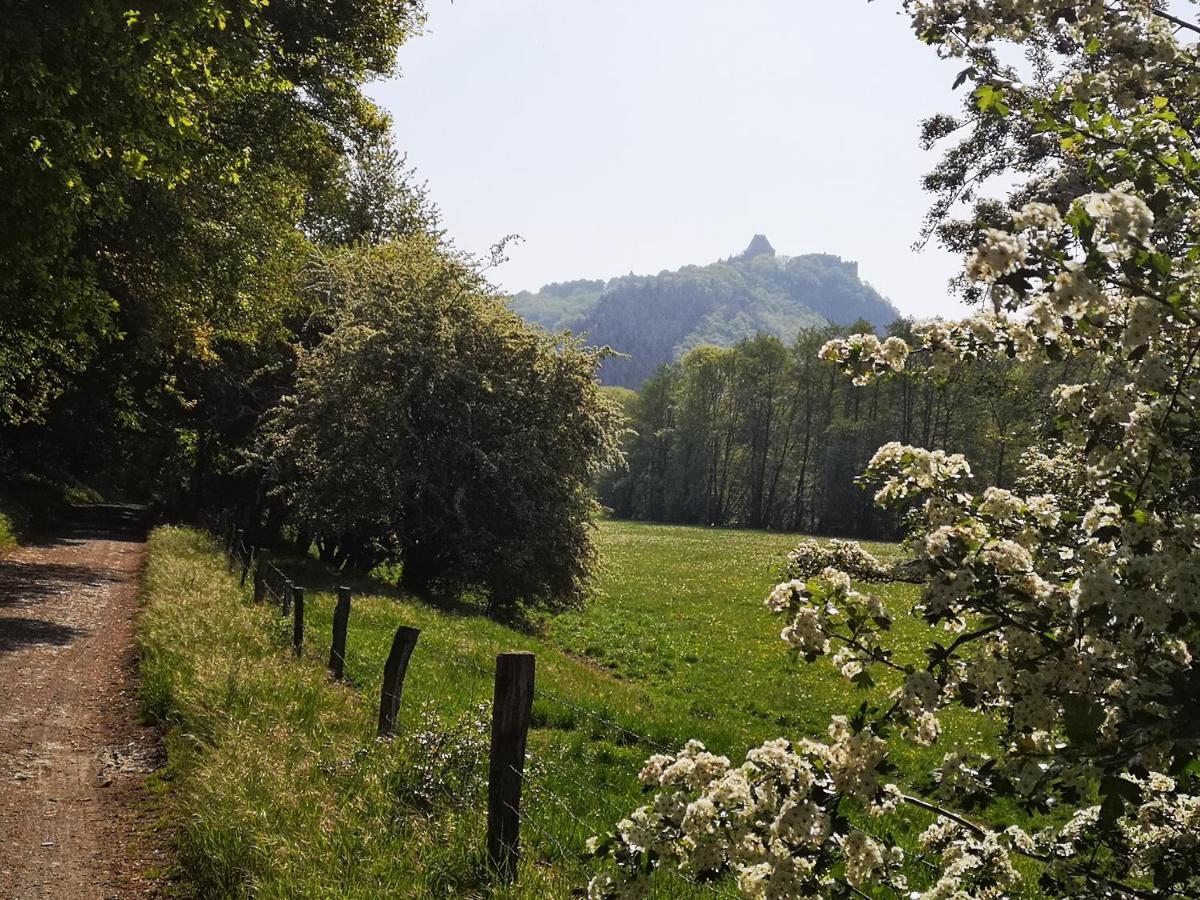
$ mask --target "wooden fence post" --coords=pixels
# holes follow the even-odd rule
[[[243,560],[242,570],[241,574],[240,585],[244,587],[246,583],[248,575],[254,560],[257,548],[252,546],[248,550]]]
[[[253,599],[256,604],[260,604],[265,600],[266,592],[266,556],[265,552],[259,551],[257,555],[253,583]]]
[[[283,587],[281,610],[281,614],[285,617],[291,614],[292,600],[292,593],[294,589],[292,582],[286,581]]]
[[[339,680],[343,678],[344,670],[348,621],[351,609],[351,590],[347,587],[338,587],[337,593],[338,598],[333,617],[332,630],[332,642],[328,666],[334,678]]]
[[[532,653],[506,653],[498,655],[496,664],[489,771],[487,844],[490,862],[502,883],[510,883],[516,880],[519,857],[520,800],[528,729],[530,723],[534,688],[535,658]]]
[[[420,634],[418,629],[401,626],[396,632],[389,655],[385,664],[379,715],[378,732],[379,737],[391,737],[394,733],[402,692],[403,684],[408,664]]]
[[[293,636],[293,646],[295,654],[299,656],[302,650],[304,633],[304,590],[300,587],[292,587],[292,596],[294,607]]]

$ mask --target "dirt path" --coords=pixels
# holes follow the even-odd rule
[[[153,730],[138,725],[133,656],[133,619],[145,546],[132,511],[109,507],[83,512],[80,523],[55,539],[0,555],[0,899],[144,897],[154,892],[145,873],[159,864],[148,826],[143,781],[156,762],[159,748]]]

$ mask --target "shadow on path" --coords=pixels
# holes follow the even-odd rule
[[[3,617],[0,621],[0,655],[32,645],[45,645],[64,646],[85,632],[75,627],[33,618]]]

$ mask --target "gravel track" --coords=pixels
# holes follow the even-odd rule
[[[134,625],[145,546],[137,509],[121,507],[96,507],[77,511],[78,522],[51,539],[0,555],[0,848],[0,898],[117,898],[153,896],[156,885],[150,874],[164,865],[145,787],[146,776],[160,763],[161,751],[155,731],[138,723],[134,642]]]

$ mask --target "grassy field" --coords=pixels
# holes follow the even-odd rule
[[[170,767],[164,778],[167,802],[177,823],[185,889],[201,896],[321,897],[428,896],[564,897],[586,883],[592,868],[579,857],[586,837],[608,828],[641,801],[635,773],[657,746],[676,748],[693,736],[734,759],[765,738],[822,734],[829,716],[862,700],[825,665],[791,664],[777,635],[782,624],[762,607],[795,536],[606,522],[601,525],[605,566],[600,595],[588,608],[547,619],[534,636],[469,613],[441,610],[397,596],[376,582],[356,581],[347,652],[347,685],[332,684],[324,673],[334,607],[329,576],[312,563],[285,566],[307,592],[308,640],[300,662],[288,652],[288,627],[276,611],[249,605],[207,538],[183,529],[163,528],[153,534],[141,634],[147,712],[169,724]],[[518,888],[490,891],[482,855],[486,717],[494,655],[507,649],[537,652],[537,683],[523,834],[526,844]],[[382,662],[400,623],[423,630],[405,685],[400,738],[388,744],[372,739]],[[896,747],[901,766],[916,774],[951,746],[976,746],[990,739],[979,719],[951,718],[938,750]],[[659,874],[658,895],[665,897],[710,896],[677,877]],[[924,627],[901,615],[895,635],[915,659]],[[916,595],[911,585],[891,585],[880,591],[895,612],[903,615]],[[902,841],[925,824],[914,818]]]

